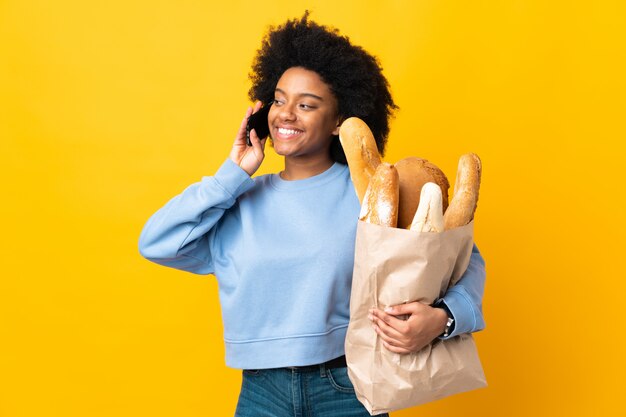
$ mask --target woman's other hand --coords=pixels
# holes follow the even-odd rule
[[[264,158],[264,149],[267,138],[260,141],[254,129],[250,133],[250,139],[253,146],[248,146],[246,142],[246,127],[248,118],[252,114],[257,112],[261,107],[262,103],[258,101],[253,108],[247,108],[246,115],[242,121],[238,131],[229,157],[234,162],[251,176],[255,173],[260,166]]]
[[[393,352],[405,354],[419,351],[444,332],[448,318],[446,313],[443,309],[435,308],[420,302],[412,302],[391,307],[387,307],[385,311],[374,308],[370,310],[369,318],[375,331],[381,337],[384,347]],[[402,316],[406,317],[409,316],[405,321]]]

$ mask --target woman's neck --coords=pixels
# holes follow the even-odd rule
[[[282,179],[290,181],[304,179],[323,173],[333,165],[334,161],[328,156],[328,157],[312,159],[308,158],[305,160],[298,160],[298,158],[285,158],[285,169],[279,174]]]

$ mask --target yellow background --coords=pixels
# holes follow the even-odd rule
[[[421,156],[438,164],[453,181],[458,156],[471,150],[483,157],[484,175],[476,221],[476,240],[487,261],[488,274],[484,305],[487,329],[475,335],[490,387],[401,412],[393,416],[623,416],[624,328],[624,193],[626,82],[625,35],[626,9],[624,1],[395,1],[377,2],[225,1],[34,1],[2,0],[0,4],[0,175],[2,182],[0,300],[0,417],[166,416],[171,417],[227,416],[233,414],[240,382],[240,372],[225,367],[215,279],[162,268],[141,258],[137,250],[138,235],[148,216],[187,185],[213,173],[226,156],[247,104],[248,68],[266,27],[299,15],[308,7],[316,21],[333,26],[380,58],[400,109],[393,123],[386,160],[392,162],[406,156]],[[269,148],[261,173],[280,171],[281,163]]]

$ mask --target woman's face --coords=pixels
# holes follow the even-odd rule
[[[329,149],[333,135],[338,135],[340,119],[338,113],[338,102],[328,86],[317,73],[300,67],[292,67],[284,72],[277,84],[275,91],[275,100],[269,112],[268,119],[274,149],[278,154],[286,157],[302,159],[317,158],[326,158],[331,159]]]

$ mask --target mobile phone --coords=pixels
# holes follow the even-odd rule
[[[246,127],[246,142],[248,146],[252,146],[250,139],[250,132],[253,128],[257,135],[261,140],[268,136],[269,134],[268,114],[271,107],[271,103],[264,106],[255,113],[251,115],[248,119]]]

